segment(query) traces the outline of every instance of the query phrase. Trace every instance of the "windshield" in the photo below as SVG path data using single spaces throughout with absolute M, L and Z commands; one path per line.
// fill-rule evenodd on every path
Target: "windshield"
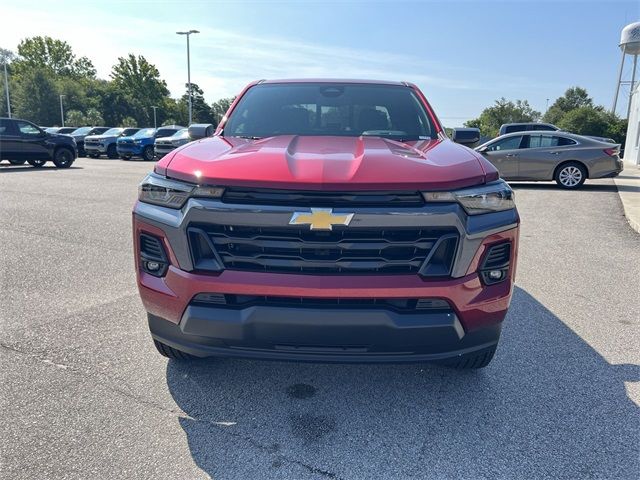
M 158 129 L 156 136 L 158 138 L 169 137 L 176 133 L 176 129 L 172 129 L 160 128 L 162 129 Z
M 130 136 L 139 131 L 141 129 L 137 128 L 125 128 L 120 135 L 121 136 Z
M 92 127 L 82 127 L 77 129 L 72 132 L 73 135 L 85 135 L 89 133 L 92 129 Z
M 108 130 L 102 135 L 109 136 L 115 136 L 119 135 L 122 131 L 122 128 L 112 128 Z
M 189 136 L 188 135 L 188 129 L 180 129 L 182 130 L 178 130 L 174 135 L 173 133 L 172 138 L 176 138 Z
M 151 128 L 140 129 L 137 133 L 133 134 L 133 138 L 140 138 L 149 137 L 154 135 L 155 129 Z
M 435 138 L 436 130 L 420 101 L 410 87 L 390 85 L 335 83 L 290 83 L 286 84 L 263 84 L 250 88 L 241 99 L 224 128 L 224 135 L 257 138 L 280 135 L 362 136 L 377 136 L 401 140 L 413 140 Z

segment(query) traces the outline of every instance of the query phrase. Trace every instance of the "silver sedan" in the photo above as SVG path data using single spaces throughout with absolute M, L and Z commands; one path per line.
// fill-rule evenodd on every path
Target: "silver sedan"
M 542 181 L 555 180 L 562 188 L 573 189 L 580 187 L 586 179 L 616 177 L 623 169 L 623 163 L 619 156 L 620 144 L 613 144 L 574 134 L 553 131 L 555 132 L 518 132 L 501 136 L 477 147 L 476 151 L 480 153 L 497 168 L 501 176 L 507 180 Z

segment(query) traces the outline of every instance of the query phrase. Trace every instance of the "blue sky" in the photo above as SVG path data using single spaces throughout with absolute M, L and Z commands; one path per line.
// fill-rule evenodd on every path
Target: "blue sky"
M 180 95 L 186 79 L 186 41 L 173 32 L 193 28 L 202 31 L 191 39 L 192 80 L 203 88 L 208 101 L 235 94 L 251 79 L 295 77 L 342 77 L 408 80 L 422 88 L 446 126 L 457 126 L 478 114 L 497 98 L 526 99 L 538 110 L 544 111 L 547 97 L 551 102 L 571 85 L 585 86 L 598 103 L 611 106 L 620 53 L 617 46 L 622 26 L 640 19 L 640 1 L 559 2 L 555 1 L 413 2 L 334 1 L 314 2 L 267 1 L 167 2 L 75 2 L 58 0 L 34 9 L 19 2 L 0 0 L 0 47 L 14 49 L 22 38 L 37 35 L 48 35 L 68 41 L 79 55 L 86 55 L 95 63 L 100 77 L 107 78 L 117 57 L 130 53 L 141 54 L 157 66 L 174 96 Z

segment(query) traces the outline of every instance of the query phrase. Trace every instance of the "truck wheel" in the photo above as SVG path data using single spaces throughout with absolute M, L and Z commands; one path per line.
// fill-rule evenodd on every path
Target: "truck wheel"
M 32 166 L 36 168 L 40 168 L 44 166 L 46 162 L 46 160 L 42 160 L 38 159 L 39 160 L 28 160 L 28 163 Z
M 73 154 L 69 149 L 65 148 L 60 148 L 55 151 L 54 155 L 53 162 L 58 168 L 69 168 L 72 164 L 74 162 L 74 158 Z
M 146 146 L 142 152 L 142 156 L 143 160 L 147 161 L 151 161 L 154 160 L 154 150 L 152 146 Z
M 27 161 L 25 160 L 9 160 L 10 164 L 13 165 L 22 165 Z
M 154 339 L 154 344 L 158 352 L 165 357 L 172 359 L 184 361 L 189 361 L 194 360 L 198 358 L 191 355 L 181 351 L 173 348 L 165 344 Z
M 494 356 L 496 350 L 496 346 L 490 348 L 464 355 L 445 361 L 443 365 L 456 369 L 479 369 L 488 366 Z
M 570 162 L 560 165 L 555 174 L 555 180 L 559 186 L 565 189 L 577 189 L 584 183 L 587 177 L 587 172 L 584 166 L 577 162 Z
M 107 151 L 107 157 L 110 159 L 114 159 L 118 157 L 117 151 L 116 149 L 116 145 L 112 144 L 108 146 Z

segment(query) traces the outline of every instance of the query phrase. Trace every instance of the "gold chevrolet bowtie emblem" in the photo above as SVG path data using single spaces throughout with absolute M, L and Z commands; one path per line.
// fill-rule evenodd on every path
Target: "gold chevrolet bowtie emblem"
M 311 212 L 294 212 L 289 223 L 291 225 L 310 225 L 310 230 L 332 230 L 333 225 L 341 225 L 348 226 L 354 215 L 353 213 L 348 213 L 341 214 L 332 212 L 333 209 L 311 208 Z

